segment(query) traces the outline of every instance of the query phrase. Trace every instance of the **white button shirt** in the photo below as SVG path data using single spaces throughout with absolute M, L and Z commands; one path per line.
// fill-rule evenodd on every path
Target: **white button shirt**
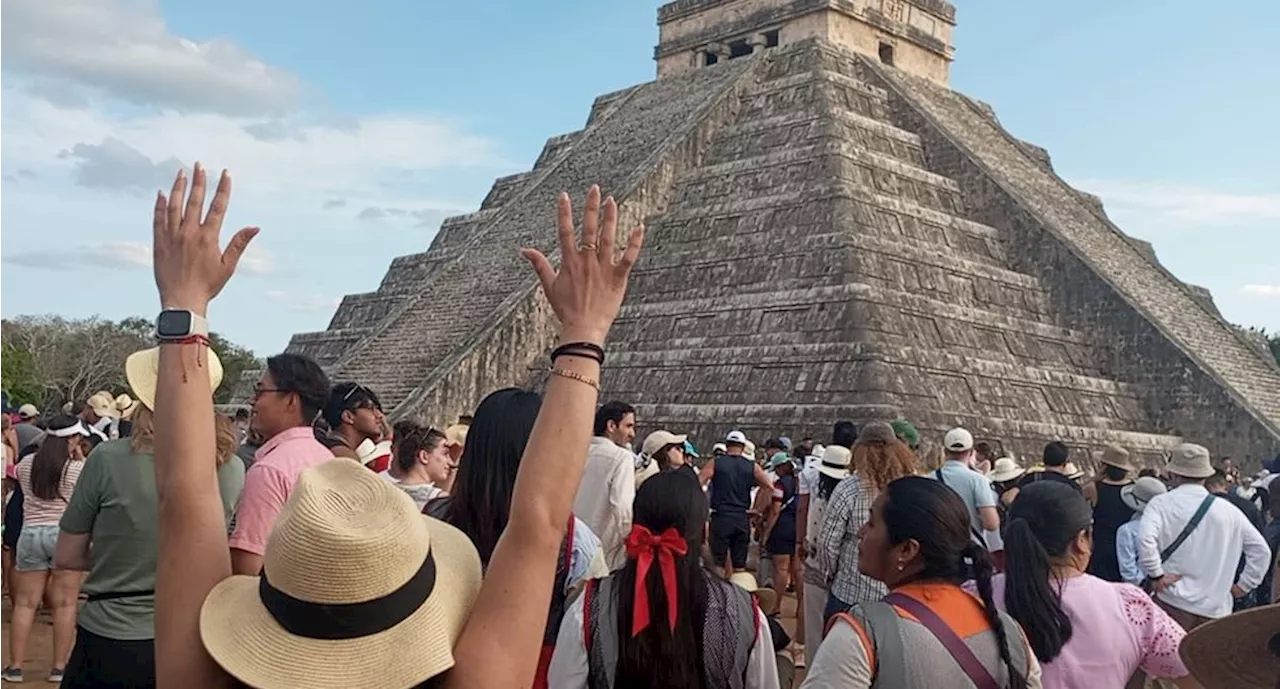
M 1216 499 L 1196 528 L 1167 561 L 1161 563 L 1160 552 L 1175 540 L 1192 518 L 1209 492 L 1201 485 L 1185 484 L 1150 500 L 1143 513 L 1139 529 L 1139 563 L 1148 577 L 1157 578 L 1167 573 L 1182 575 L 1180 579 L 1157 595 L 1159 599 L 1181 610 L 1213 619 L 1228 616 L 1232 611 L 1233 599 L 1230 590 L 1235 583 L 1247 592 L 1261 584 L 1270 559 L 1270 550 L 1265 540 L 1240 509 L 1226 500 Z M 1247 561 L 1237 581 L 1236 572 L 1242 553 Z
M 610 571 L 622 567 L 626 559 L 624 542 L 632 526 L 632 506 L 635 496 L 635 463 L 633 454 L 604 437 L 595 436 L 590 442 L 586 464 L 574 503 L 574 515 L 587 524 L 600 540 L 606 564 Z

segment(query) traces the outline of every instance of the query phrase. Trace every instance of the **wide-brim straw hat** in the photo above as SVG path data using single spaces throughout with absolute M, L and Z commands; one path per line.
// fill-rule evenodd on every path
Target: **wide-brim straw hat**
M 94 412 L 98 417 L 109 418 L 120 418 L 120 412 L 116 409 L 114 397 L 105 392 L 94 393 L 87 401 L 87 404 Z
M 200 632 L 206 650 L 225 671 L 254 687 L 411 687 L 454 666 L 452 649 L 463 628 L 481 584 L 481 566 L 477 552 L 466 535 L 446 523 L 421 515 L 408 495 L 352 460 L 334 459 L 302 472 L 264 548 L 263 576 L 234 576 L 220 582 L 207 596 L 200 614 Z
M 1135 468 L 1131 461 L 1129 452 L 1123 448 L 1115 445 L 1107 445 L 1102 449 L 1099 459 L 1100 463 L 1132 472 Z
M 1205 623 L 1189 633 L 1182 641 L 1179 648 L 1182 659 L 1195 678 L 1207 689 L 1275 689 L 1280 677 L 1280 605 L 1273 604 L 1236 613 L 1227 617 Z
M 126 359 L 125 366 L 126 379 L 136 399 L 150 410 L 155 411 L 155 398 L 159 372 L 160 352 L 159 347 L 134 352 Z M 223 379 L 223 366 L 213 349 L 207 349 L 207 367 L 211 391 L 217 389 Z M 194 360 L 183 364 L 195 369 Z
M 845 479 L 849 474 L 849 468 L 851 461 L 851 451 L 843 446 L 831 445 L 825 449 L 819 469 L 821 474 L 837 479 Z
M 776 612 L 777 594 L 773 589 L 760 587 L 754 574 L 747 571 L 739 571 L 729 576 L 729 582 L 755 595 L 761 610 L 767 615 Z
M 121 394 L 115 398 L 115 405 L 121 419 L 130 419 L 132 416 L 141 405 L 139 401 L 132 399 L 128 394 Z
M 1001 457 L 994 462 L 992 470 L 987 476 L 988 479 L 997 483 L 1001 483 L 1013 480 L 1022 476 L 1027 472 L 1013 457 Z

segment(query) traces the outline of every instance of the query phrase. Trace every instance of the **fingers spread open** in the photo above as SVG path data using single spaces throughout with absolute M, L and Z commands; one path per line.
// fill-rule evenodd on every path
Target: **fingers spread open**
M 594 185 L 588 190 L 582 226 L 582 244 L 587 247 L 597 247 L 598 236 L 601 194 L 598 186 Z
M 165 229 L 167 221 L 167 200 L 162 192 L 158 191 L 154 207 L 153 218 L 153 235 L 157 237 L 163 233 Z
M 228 172 L 224 169 L 221 174 L 212 202 L 202 226 L 215 232 L 220 230 L 229 202 L 231 191 L 231 178 Z
M 190 224 L 192 228 L 199 226 L 203 210 L 206 185 L 206 171 L 200 163 L 196 162 L 193 169 L 191 190 L 183 217 L 183 221 Z
M 620 259 L 617 264 L 625 276 L 635 264 L 638 259 L 643 243 L 645 231 L 645 227 L 641 225 L 631 232 L 627 246 Z
M 558 198 L 557 228 L 559 245 L 562 261 L 567 261 L 576 255 L 576 240 L 575 236 L 572 203 L 568 193 L 562 192 Z
M 182 218 L 182 211 L 184 198 L 187 187 L 187 180 L 185 168 L 180 168 L 177 174 L 168 199 L 167 218 L 167 224 L 170 232 L 175 232 L 179 229 Z
M 549 260 L 542 253 L 535 249 L 522 249 L 521 254 L 531 265 L 538 277 L 541 283 L 545 294 L 549 295 L 556 278 L 556 272 Z
M 614 199 L 611 195 L 604 200 L 603 220 L 599 238 L 599 256 L 606 265 L 612 265 L 615 259 L 614 253 L 617 229 L 618 208 Z
M 261 231 L 256 227 L 245 227 L 238 231 L 231 239 L 222 255 L 221 261 L 225 275 L 229 278 L 234 271 L 243 254 L 251 241 Z

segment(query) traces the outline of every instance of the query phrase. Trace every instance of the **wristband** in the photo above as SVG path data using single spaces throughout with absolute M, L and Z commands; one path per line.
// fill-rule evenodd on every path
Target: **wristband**
M 604 349 L 599 345 L 588 342 L 576 342 L 564 344 L 558 347 L 552 352 L 551 357 L 552 361 L 562 356 L 575 356 L 596 360 L 600 365 L 604 365 L 605 355 Z

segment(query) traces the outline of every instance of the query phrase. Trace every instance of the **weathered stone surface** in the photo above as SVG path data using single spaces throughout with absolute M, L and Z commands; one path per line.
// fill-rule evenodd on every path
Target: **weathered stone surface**
M 809 41 L 662 79 L 597 99 L 585 130 L 550 140 L 533 171 L 497 182 L 483 210 L 448 221 L 427 253 L 397 258 L 378 292 L 345 298 L 328 331 L 297 336 L 290 348 L 315 353 L 341 379 L 356 379 L 377 389 L 396 414 L 440 424 L 468 410 L 493 388 L 537 381 L 555 331 L 548 308 L 516 251 L 521 246 L 553 247 L 555 193 L 597 183 L 620 200 L 624 226 L 646 221 L 648 244 L 611 339 L 604 395 L 636 402 L 644 428 L 669 427 L 708 443 L 732 426 L 754 435 L 827 436 L 833 420 L 906 416 L 931 434 L 961 423 L 1008 452 L 1036 458 L 1046 439 L 1063 439 L 1080 453 L 1116 441 L 1151 461 L 1185 436 L 1224 454 L 1255 460 L 1280 448 L 1280 372 L 1218 316 L 1204 294 L 1179 282 L 1138 242 L 1113 228 L 1100 209 L 1055 176 L 1044 151 L 1007 136 L 994 117 L 963 96 L 820 41 Z

